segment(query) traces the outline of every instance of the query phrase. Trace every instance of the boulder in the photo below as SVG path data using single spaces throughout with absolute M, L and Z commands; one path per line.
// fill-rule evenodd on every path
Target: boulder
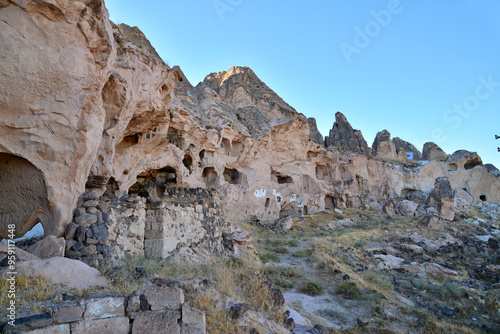
M 404 200 L 397 203 L 395 210 L 397 214 L 407 217 L 411 217 L 415 216 L 418 206 L 418 204 L 408 200 Z
M 80 321 L 82 318 L 84 310 L 81 306 L 58 306 L 54 311 L 52 315 L 55 320 L 56 323 L 61 324 Z
M 97 269 L 91 267 L 81 261 L 58 257 L 53 257 L 45 260 L 34 260 L 21 262 L 16 264 L 16 269 L 18 274 L 28 276 L 36 275 L 45 277 L 51 284 L 62 284 L 69 288 L 80 289 L 84 289 L 95 286 L 104 286 L 108 284 L 106 278 L 102 277 Z M 7 271 L 3 270 L 0 272 L 4 273 Z
M 386 269 L 399 268 L 401 265 L 405 260 L 401 258 L 390 255 L 386 255 L 378 254 L 373 256 L 381 261 L 378 265 L 379 269 Z
M 199 310 L 195 309 L 191 307 L 186 304 L 183 304 L 182 309 L 182 328 L 181 330 L 182 334 L 206 334 L 206 326 L 205 313 Z
M 426 160 L 429 161 L 434 160 L 439 161 L 443 161 L 447 159 L 447 155 L 439 146 L 432 142 L 426 142 L 424 145 L 422 153 L 422 160 Z
M 16 261 L 25 261 L 36 260 L 40 260 L 40 258 L 19 248 L 14 246 L 15 245 L 11 245 L 10 248 L 11 253 L 13 252 L 16 256 Z M 0 255 L 12 255 L 10 254 L 9 253 L 9 244 L 6 242 L 0 242 Z
M 383 212 L 391 216 L 394 216 L 396 213 L 396 201 L 393 199 L 389 199 L 383 203 Z
M 58 238 L 53 235 L 50 235 L 45 238 L 37 242 L 28 248 L 28 252 L 42 259 L 45 259 L 53 257 L 64 257 L 65 251 L 65 238 L 63 237 Z
M 422 223 L 426 225 L 428 227 L 435 230 L 444 230 L 444 221 L 439 215 L 439 214 L 438 210 L 434 207 L 430 207 L 426 209 L 425 215 L 422 220 Z
M 149 304 L 152 311 L 165 310 L 181 310 L 182 306 L 184 302 L 184 294 L 182 290 L 178 288 L 173 288 L 166 286 L 162 287 L 155 287 L 147 289 L 144 293 L 145 298 Z
M 447 177 L 438 177 L 435 182 L 434 188 L 431 192 L 428 198 L 428 205 L 436 207 L 440 217 L 446 220 L 453 221 L 455 214 L 455 192 L 452 188 L 450 182 Z
M 377 133 L 372 146 L 372 152 L 373 156 L 376 156 L 384 158 L 396 158 L 397 154 L 395 146 L 391 138 L 389 131 L 385 130 Z
M 335 122 L 332 129 L 329 134 L 325 139 L 325 146 L 330 147 L 336 147 L 356 153 L 364 155 L 369 156 L 371 155 L 371 151 L 366 142 L 360 130 L 354 130 L 343 114 L 338 111 L 335 115 Z
M 279 226 L 284 230 L 288 230 L 292 229 L 293 224 L 293 220 L 292 217 L 285 217 L 281 219 L 280 219 L 277 224 Z

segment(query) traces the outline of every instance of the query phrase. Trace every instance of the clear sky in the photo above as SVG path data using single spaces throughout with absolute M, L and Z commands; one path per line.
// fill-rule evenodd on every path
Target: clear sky
M 394 136 L 410 141 L 421 150 L 424 142 L 433 140 L 449 154 L 461 148 L 478 152 L 484 163 L 493 163 L 500 169 L 500 140 L 493 139 L 495 134 L 500 135 L 500 0 L 382 0 L 319 0 L 310 2 L 293 0 L 105 0 L 112 21 L 140 27 L 166 63 L 171 66 L 179 65 L 194 86 L 210 73 L 227 70 L 234 65 L 250 67 L 272 89 L 298 111 L 317 120 L 320 132 L 326 136 L 333 125 L 335 112 L 342 111 L 355 129 L 360 129 L 370 147 L 377 132 L 386 129 Z

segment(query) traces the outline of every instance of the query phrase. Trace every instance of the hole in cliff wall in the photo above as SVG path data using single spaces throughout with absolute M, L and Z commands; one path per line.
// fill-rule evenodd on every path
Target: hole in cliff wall
M 238 157 L 244 149 L 244 145 L 240 142 L 236 141 L 232 141 L 232 144 L 231 157 Z
M 226 155 L 230 155 L 232 149 L 230 140 L 226 138 L 223 138 L 221 143 L 221 147 L 223 150 L 223 154 Z
M 308 151 L 307 154 L 307 160 L 310 161 L 314 158 L 316 158 L 319 154 L 319 153 L 311 151 Z
M 270 205 L 270 198 L 266 198 L 265 207 L 266 208 L 268 208 Z
M 87 179 L 85 186 L 86 189 L 102 189 L 106 186 L 108 179 L 106 176 L 99 175 L 95 175 L 91 173 L 90 173 Z
M 331 170 L 332 170 L 330 166 L 326 165 L 317 165 L 315 170 L 317 179 L 321 180 L 325 180 L 327 181 L 332 179 Z
M 167 139 L 170 144 L 172 144 L 181 149 L 183 149 L 184 143 L 184 139 L 181 135 L 180 132 L 175 129 L 169 129 L 167 135 Z
M 480 197 L 479 197 L 481 201 L 487 201 L 487 199 L 486 195 L 480 195 Z
M 414 189 L 408 188 L 403 188 L 401 191 L 401 196 L 403 197 L 407 197 L 416 192 L 418 190 Z
M 203 150 L 199 152 L 199 156 L 200 160 L 203 160 L 205 156 L 205 152 L 207 151 Z
M 336 205 L 335 201 L 333 197 L 329 195 L 326 195 L 324 199 L 325 207 L 326 210 L 334 209 Z
M 117 146 L 117 148 L 128 148 L 133 146 L 139 143 L 140 136 L 138 135 L 140 134 L 133 134 L 135 135 L 125 136 L 123 139 Z
M 304 215 L 308 215 L 309 214 L 309 210 L 307 205 L 304 205 L 303 209 L 303 213 Z
M 243 183 L 243 179 L 242 175 L 237 169 L 233 169 L 225 168 L 224 171 L 223 175 L 226 182 L 237 185 L 237 184 L 241 184 Z
M 192 172 L 193 159 L 189 153 L 188 153 L 186 154 L 185 155 L 183 161 L 182 161 L 184 166 L 189 170 L 189 174 L 193 173 Z
M 478 166 L 481 166 L 482 164 L 481 159 L 477 157 L 472 159 L 471 159 L 466 162 L 464 166 L 465 169 L 468 170 Z
M 45 180 L 43 173 L 26 159 L 16 156 L 10 154 L 0 153 L 0 236 L 7 238 L 9 224 L 15 225 L 15 231 L 16 237 L 20 237 L 40 221 L 45 227 L 48 218 L 45 211 L 48 206 L 48 198 Z
M 218 179 L 218 175 L 214 168 L 212 167 L 207 167 L 203 169 L 202 176 L 203 180 L 207 187 L 217 187 Z
M 276 182 L 279 184 L 292 184 L 294 183 L 293 178 L 289 176 L 273 170 L 271 172 L 271 181 Z
M 453 163 L 449 163 L 451 164 L 448 164 L 448 172 L 455 171 L 457 171 L 458 167 L 457 164 Z
M 115 196 L 119 189 L 118 183 L 116 181 L 114 177 L 111 177 L 108 181 L 106 187 L 106 189 L 103 195 L 106 196 Z
M 165 192 L 166 187 L 172 184 L 177 184 L 177 172 L 175 168 L 168 166 L 161 169 L 155 170 L 150 170 L 142 173 L 137 176 L 137 182 L 129 189 L 128 194 L 136 194 L 142 197 L 150 197 L 156 199 L 163 196 Z

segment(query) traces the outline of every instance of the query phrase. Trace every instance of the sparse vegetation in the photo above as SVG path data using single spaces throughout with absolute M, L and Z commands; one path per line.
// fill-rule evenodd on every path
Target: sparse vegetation
M 302 292 L 311 296 L 315 296 L 319 295 L 323 292 L 323 288 L 320 282 L 314 281 L 308 281 L 301 289 Z

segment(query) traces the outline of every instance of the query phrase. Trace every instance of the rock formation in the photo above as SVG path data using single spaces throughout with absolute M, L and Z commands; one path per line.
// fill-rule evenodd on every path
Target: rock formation
M 397 156 L 401 158 L 407 158 L 407 153 L 411 152 L 412 154 L 413 152 L 413 160 L 421 160 L 421 152 L 412 144 L 399 138 L 400 137 L 394 137 L 393 140 L 396 150 Z
M 297 112 L 268 87 L 248 67 L 233 67 L 227 71 L 209 74 L 202 83 L 193 86 L 178 67 L 171 69 L 163 62 L 139 28 L 111 24 L 102 0 L 52 2 L 29 0 L 24 2 L 2 2 L 0 6 L 1 21 L 0 88 L 2 116 L 0 120 L 0 236 L 6 237 L 8 224 L 15 224 L 18 237 L 40 221 L 46 233 L 58 236 L 69 233 L 66 239 L 78 242 L 77 229 L 82 233 L 90 229 L 100 235 L 105 219 L 98 219 L 108 208 L 99 206 L 105 197 L 111 203 L 118 203 L 119 219 L 124 219 L 140 229 L 132 232 L 134 243 L 130 245 L 119 229 L 110 232 L 116 245 L 130 251 L 156 239 L 143 237 L 147 218 L 142 214 L 128 216 L 127 196 L 139 196 L 137 207 L 162 206 L 170 188 L 214 188 L 221 211 L 229 217 L 274 222 L 280 218 L 312 213 L 341 206 L 361 206 L 379 208 L 378 201 L 419 191 L 430 193 L 438 177 L 448 177 L 453 190 L 463 189 L 476 200 L 500 202 L 500 180 L 473 155 L 459 153 L 448 158 L 435 144 L 426 143 L 422 159 L 431 161 L 416 168 L 384 163 L 371 158 L 371 151 L 359 130 L 354 130 L 340 111 L 323 148 L 315 121 Z M 161 257 L 184 243 L 196 243 L 212 239 L 221 244 L 220 230 L 215 237 L 204 232 L 213 221 L 209 207 L 199 212 L 193 206 L 189 221 L 198 226 L 201 235 L 180 236 L 163 230 Z M 418 160 L 415 147 L 398 139 L 393 142 L 388 131 L 381 133 L 374 144 L 376 154 L 399 157 L 410 150 Z M 89 255 L 105 255 L 89 244 Z M 183 211 L 166 206 L 162 209 L 181 215 Z M 165 228 L 169 219 L 164 214 L 161 226 Z M 94 199 L 82 199 L 89 193 L 96 194 Z
M 438 161 L 447 159 L 447 155 L 439 146 L 432 142 L 426 142 L 424 145 L 422 153 L 422 160 L 436 160 Z
M 372 155 L 384 158 L 396 158 L 397 154 L 395 145 L 391 138 L 389 131 L 385 130 L 377 133 L 372 146 Z
M 368 156 L 370 155 L 370 150 L 360 130 L 354 130 L 343 114 L 338 111 L 335 115 L 335 122 L 329 136 L 325 138 L 325 145 L 328 147 L 335 147 Z

